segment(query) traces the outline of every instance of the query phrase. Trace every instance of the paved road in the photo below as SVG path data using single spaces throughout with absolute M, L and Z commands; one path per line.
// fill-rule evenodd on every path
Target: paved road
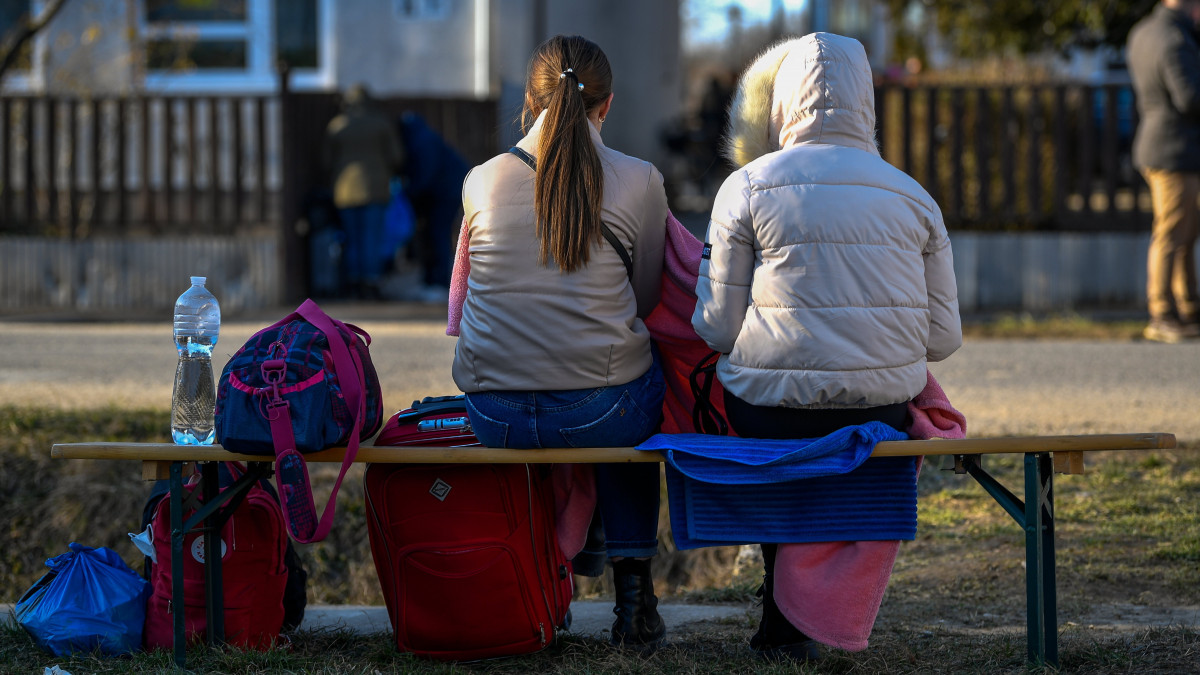
M 971 340 L 949 360 L 931 367 L 954 404 L 967 415 L 970 435 L 1051 434 L 1152 431 L 1172 431 L 1183 441 L 1200 442 L 1200 342 L 1172 346 L 1145 342 Z M 158 323 L 0 322 L 0 403 L 61 408 L 120 406 L 168 408 L 176 358 L 168 320 Z M 413 313 L 384 306 L 327 308 L 333 315 L 364 327 L 373 337 L 372 352 L 388 408 L 401 409 L 420 396 L 455 393 L 449 370 L 455 340 L 444 335 L 444 323 L 428 318 L 410 319 Z M 213 367 L 217 373 L 234 350 L 270 320 L 235 321 L 224 324 Z

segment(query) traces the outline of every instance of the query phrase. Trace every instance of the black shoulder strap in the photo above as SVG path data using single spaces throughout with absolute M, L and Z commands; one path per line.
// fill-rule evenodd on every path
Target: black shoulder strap
M 712 351 L 700 360 L 689 375 L 689 380 L 694 401 L 692 415 L 694 433 L 714 435 L 728 435 L 728 424 L 711 400 L 712 382 L 716 379 L 715 368 L 721 353 Z
M 511 146 L 508 151 L 523 161 L 530 169 L 536 173 L 536 161 L 534 157 L 526 151 L 516 146 Z
M 602 234 L 604 237 L 617 253 L 621 259 L 627 271 L 627 275 L 632 279 L 633 269 L 633 263 L 628 253 L 620 242 L 616 236 L 606 224 L 602 222 L 601 227 Z M 521 159 L 528 167 L 536 173 L 536 159 L 526 151 L 516 146 L 512 146 L 508 151 Z

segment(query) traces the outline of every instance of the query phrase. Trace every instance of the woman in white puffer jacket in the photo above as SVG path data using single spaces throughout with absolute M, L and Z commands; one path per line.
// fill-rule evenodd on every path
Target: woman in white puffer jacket
M 693 326 L 710 347 L 722 353 L 717 368 L 730 424 L 739 436 L 765 438 L 814 438 L 853 424 L 879 420 L 903 431 L 907 425 L 907 405 L 927 384 L 927 362 L 945 359 L 961 345 L 961 329 L 949 239 L 937 204 L 917 182 L 882 159 L 875 142 L 874 90 L 870 65 L 860 42 L 824 32 L 781 43 L 765 52 L 743 73 L 731 110 L 726 153 L 739 168 L 725 181 L 716 197 L 700 270 Z M 763 621 L 751 644 L 763 654 L 815 658 L 816 646 L 780 616 L 770 594 L 774 546 L 763 545 L 767 568 Z

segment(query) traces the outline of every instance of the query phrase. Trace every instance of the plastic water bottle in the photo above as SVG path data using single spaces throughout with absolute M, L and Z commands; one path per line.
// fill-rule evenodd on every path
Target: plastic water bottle
M 215 434 L 214 410 L 216 394 L 211 361 L 212 350 L 219 338 L 220 312 L 217 300 L 205 286 L 206 277 L 191 277 L 192 286 L 177 299 L 174 311 L 174 338 L 179 356 L 172 398 L 172 438 L 175 444 L 189 445 L 212 444 Z

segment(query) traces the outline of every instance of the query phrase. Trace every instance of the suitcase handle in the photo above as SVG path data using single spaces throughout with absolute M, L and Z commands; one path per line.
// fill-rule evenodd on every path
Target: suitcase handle
M 419 402 L 414 401 L 411 411 L 403 414 L 397 414 L 396 421 L 400 423 L 408 423 L 419 420 L 432 415 L 447 413 L 466 413 L 465 396 L 457 396 L 428 397 Z
M 464 416 L 463 417 L 443 418 L 428 420 L 421 420 L 417 422 L 417 430 L 423 432 L 447 430 L 470 430 L 470 424 L 468 418 Z

